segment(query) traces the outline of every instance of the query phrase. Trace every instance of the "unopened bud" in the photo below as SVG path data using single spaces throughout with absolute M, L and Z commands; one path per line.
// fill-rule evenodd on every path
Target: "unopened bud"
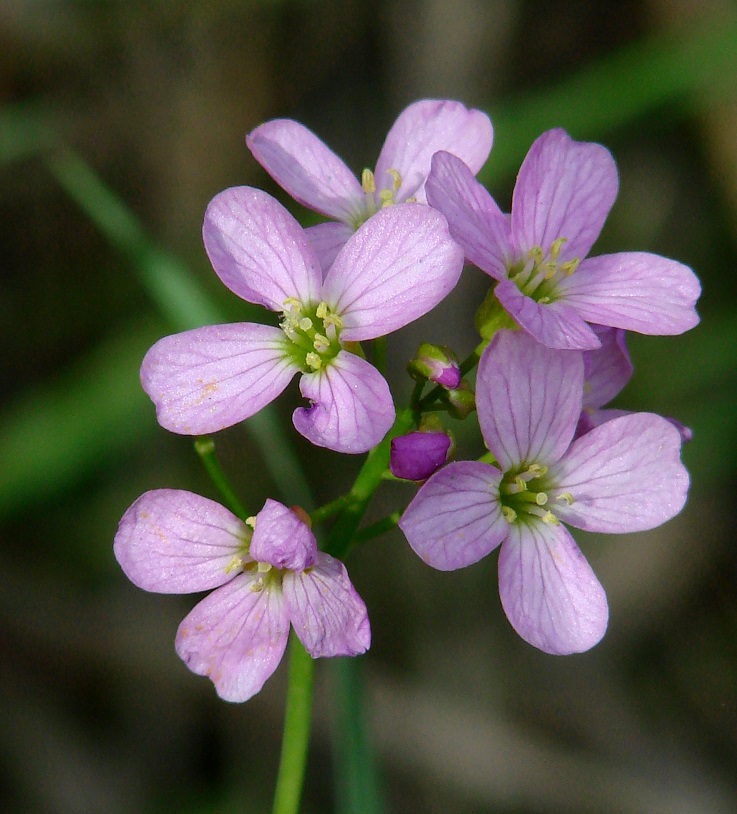
M 426 480 L 440 467 L 446 463 L 452 440 L 446 432 L 423 432 L 417 431 L 394 438 L 391 443 L 390 470 L 395 477 L 416 481 Z
M 458 388 L 461 377 L 458 360 L 454 352 L 449 348 L 422 342 L 415 356 L 408 365 L 408 370 L 411 376 L 419 381 L 428 380 L 438 384 L 447 389 Z
M 468 382 L 462 380 L 458 388 L 441 393 L 441 399 L 450 415 L 455 418 L 460 419 L 464 419 L 475 410 L 475 395 Z

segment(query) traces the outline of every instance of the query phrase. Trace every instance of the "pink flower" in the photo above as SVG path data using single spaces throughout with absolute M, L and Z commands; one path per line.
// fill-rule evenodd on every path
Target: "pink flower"
M 641 412 L 607 421 L 572 442 L 581 411 L 584 376 L 583 354 L 548 349 L 521 332 L 499 331 L 483 354 L 478 369 L 476 398 L 480 427 L 496 465 L 472 461 L 450 463 L 433 475 L 417 493 L 399 523 L 413 550 L 428 564 L 441 570 L 452 570 L 473 564 L 499 546 L 499 593 L 509 621 L 522 638 L 545 652 L 560 654 L 585 651 L 597 643 L 605 631 L 609 614 L 604 590 L 563 523 L 594 532 L 621 533 L 646 530 L 659 525 L 676 515 L 684 505 L 690 479 L 680 460 L 681 435 L 665 418 Z
M 440 467 L 446 463 L 452 442 L 450 437 L 446 432 L 426 431 L 416 431 L 391 439 L 390 470 L 395 477 L 408 480 L 422 481 L 428 478 Z
M 511 217 L 507 217 L 460 159 L 444 151 L 434 156 L 426 188 L 428 202 L 447 216 L 452 235 L 464 249 L 467 258 L 498 282 L 494 290 L 497 301 L 525 331 L 550 348 L 587 350 L 599 347 L 599 339 L 588 323 L 659 335 L 680 334 L 699 323 L 694 306 L 701 288 L 692 270 L 675 261 L 644 252 L 627 252 L 587 258 L 618 193 L 617 169 L 610 154 L 602 145 L 573 141 L 563 130 L 548 130 L 534 142 L 521 167 L 513 195 Z
M 380 209 L 388 205 L 413 200 L 425 203 L 424 184 L 430 169 L 431 156 L 440 149 L 458 155 L 475 173 L 483 166 L 491 150 L 493 135 L 492 127 L 487 115 L 478 110 L 469 110 L 456 101 L 422 100 L 412 104 L 401 113 L 388 133 L 374 172 L 365 169 L 360 183 L 345 163 L 312 132 L 297 122 L 286 119 L 276 119 L 260 125 L 246 137 L 247 144 L 256 159 L 282 188 L 303 205 L 334 220 L 308 228 L 307 233 L 325 271 L 329 268 L 338 252 L 353 232 Z
M 141 368 L 141 383 L 156 405 L 159 424 L 173 432 L 194 435 L 216 432 L 250 417 L 278 396 L 297 372 L 301 374 L 300 391 L 312 406 L 295 410 L 293 419 L 296 429 L 314 444 L 342 452 L 361 453 L 375 446 L 390 428 L 396 415 L 388 385 L 379 372 L 356 352 L 356 343 L 383 336 L 426 314 L 451 291 L 460 276 L 463 260 L 461 249 L 450 238 L 444 216 L 429 207 L 404 203 L 381 211 L 346 243 L 324 279 L 317 259 L 299 223 L 275 200 L 260 190 L 239 186 L 218 194 L 208 206 L 203 229 L 204 245 L 219 279 L 237 296 L 281 314 L 281 327 L 247 323 L 203 327 L 162 339 L 148 351 Z
M 115 556 L 129 579 L 142 589 L 160 593 L 187 593 L 216 589 L 198 604 L 180 624 L 176 637 L 176 652 L 194 673 L 209 676 L 223 700 L 241 702 L 255 695 L 278 666 L 287 644 L 290 622 L 303 645 L 313 657 L 355 655 L 365 652 L 370 644 L 370 629 L 365 605 L 352 586 L 343 563 L 317 550 L 314 535 L 295 513 L 276 501 L 268 500 L 249 527 L 216 502 L 185 491 L 162 489 L 145 493 L 124 513 L 114 543 Z

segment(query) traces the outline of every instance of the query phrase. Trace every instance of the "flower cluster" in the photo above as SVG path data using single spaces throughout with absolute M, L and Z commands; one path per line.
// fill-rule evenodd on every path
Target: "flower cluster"
M 502 605 L 514 629 L 533 646 L 554 655 L 584 651 L 600 640 L 608 621 L 605 592 L 566 527 L 619 534 L 653 528 L 678 514 L 686 501 L 689 479 L 679 454 L 691 431 L 671 418 L 607 408 L 633 374 L 624 332 L 676 335 L 696 326 L 699 282 L 691 270 L 676 261 L 640 251 L 589 257 L 618 191 L 617 166 L 604 146 L 573 141 L 563 130 L 549 130 L 535 141 L 521 167 L 508 216 L 475 177 L 492 149 L 492 127 L 487 115 L 452 101 L 423 100 L 408 106 L 391 128 L 374 169 L 357 176 L 314 134 L 293 120 L 274 120 L 257 127 L 245 140 L 256 160 L 296 201 L 331 219 L 305 230 L 281 204 L 259 189 L 236 186 L 217 195 L 206 209 L 203 231 L 204 246 L 217 276 L 237 296 L 277 314 L 278 325 L 249 323 L 202 327 L 159 340 L 142 360 L 141 379 L 163 427 L 186 436 L 213 433 L 249 418 L 279 396 L 296 374 L 307 405 L 293 411 L 294 428 L 313 444 L 350 455 L 372 451 L 360 488 L 335 501 L 336 510 L 361 511 L 381 481 L 393 478 L 421 484 L 398 523 L 414 552 L 440 571 L 467 567 L 499 547 L 499 589 Z M 145 493 L 123 516 L 115 541 L 115 553 L 128 578 L 145 590 L 178 593 L 213 590 L 182 622 L 175 649 L 192 671 L 209 676 L 224 699 L 242 702 L 258 691 L 282 658 L 290 625 L 312 657 L 361 654 L 370 646 L 368 615 L 341 561 L 319 550 L 306 513 L 269 499 L 255 518 L 241 519 L 210 499 L 171 489 Z M 482 341 L 463 363 L 451 348 L 423 343 L 408 369 L 415 383 L 410 405 L 398 412 L 377 353 L 368 362 L 361 344 L 382 338 L 430 312 L 456 285 L 465 262 L 473 263 L 493 281 L 474 318 Z M 486 451 L 478 460 L 451 461 L 456 447 L 441 414 L 462 420 L 476 414 Z M 313 515 L 322 521 L 334 512 L 326 507 Z M 349 536 L 338 548 L 347 552 L 355 538 Z

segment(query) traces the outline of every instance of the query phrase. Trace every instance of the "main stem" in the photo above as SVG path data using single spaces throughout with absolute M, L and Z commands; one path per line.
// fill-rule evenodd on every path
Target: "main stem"
M 290 640 L 290 651 L 287 696 L 280 762 L 275 792 L 272 814 L 298 814 L 304 779 L 311 726 L 312 696 L 314 665 L 313 660 L 293 633 Z

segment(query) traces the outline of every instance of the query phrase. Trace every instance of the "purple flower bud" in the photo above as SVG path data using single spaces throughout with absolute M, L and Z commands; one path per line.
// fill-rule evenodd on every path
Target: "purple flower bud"
M 413 378 L 420 380 L 430 380 L 447 389 L 455 389 L 460 385 L 461 375 L 458 359 L 453 351 L 446 347 L 438 346 L 422 342 L 414 359 L 409 362 L 408 371 Z
M 416 481 L 425 480 L 446 462 L 451 443 L 450 437 L 445 432 L 422 432 L 417 431 L 394 438 L 391 443 L 390 470 L 395 477 Z

